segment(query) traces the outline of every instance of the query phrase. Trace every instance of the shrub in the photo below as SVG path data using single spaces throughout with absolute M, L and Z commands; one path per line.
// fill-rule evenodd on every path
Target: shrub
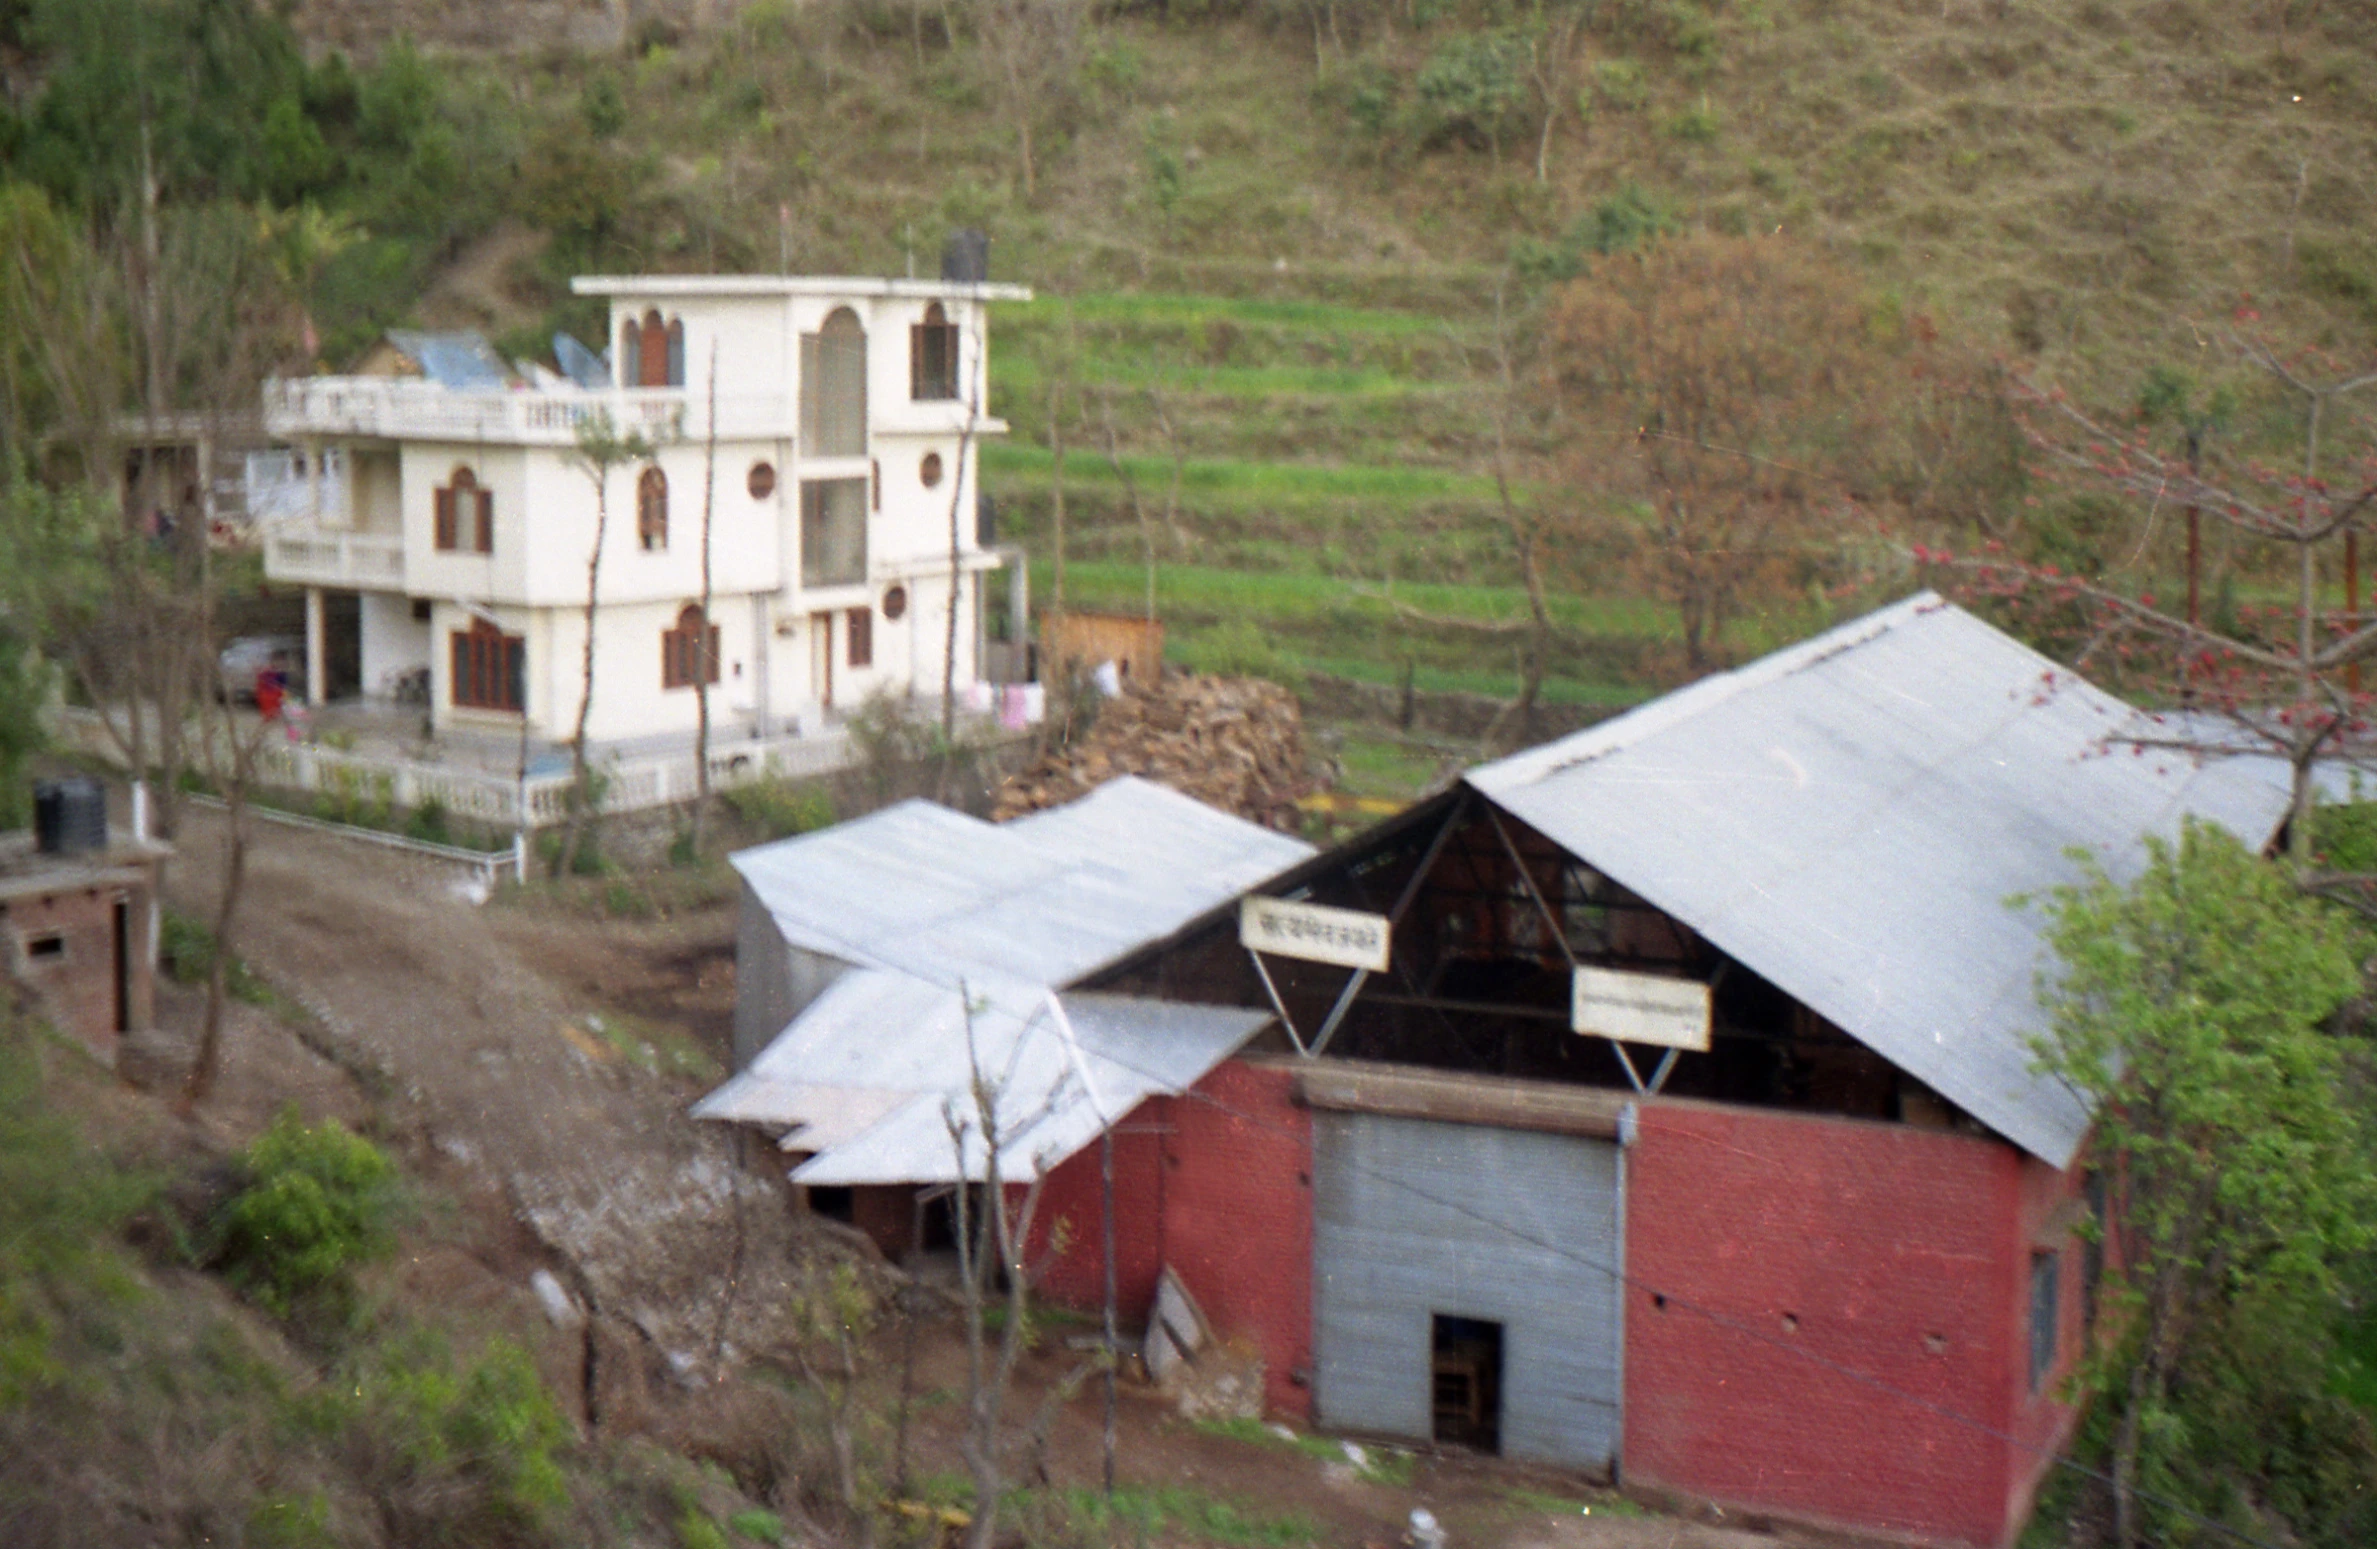
M 218 951 L 215 937 L 205 924 L 193 916 L 169 911 L 162 916 L 158 955 L 169 977 L 179 984 L 205 984 Z M 233 956 L 227 966 L 227 988 L 232 998 L 251 1004 L 261 1004 L 269 997 L 269 990 L 245 961 Z
M 1498 153 L 1504 138 L 1519 131 L 1530 99 L 1527 41 L 1515 32 L 1497 31 L 1453 36 L 1440 46 L 1419 71 L 1414 84 L 1420 104 L 1428 119 L 1422 138 L 1432 144 L 1458 137 Z
M 332 1119 L 309 1127 L 288 1107 L 242 1157 L 246 1185 L 226 1204 L 220 1221 L 219 1256 L 231 1276 L 275 1312 L 287 1313 L 303 1303 L 320 1300 L 341 1304 L 350 1293 L 353 1268 L 387 1253 L 394 1243 L 390 1226 L 397 1180 L 393 1166 L 379 1149 Z
M 724 800 L 738 818 L 770 839 L 789 837 L 829 826 L 837 819 L 831 800 L 822 788 L 781 779 L 766 779 L 740 785 L 723 792 Z
M 457 1368 L 451 1352 L 434 1334 L 418 1333 L 385 1344 L 341 1371 L 300 1408 L 299 1417 L 318 1432 L 339 1441 L 392 1529 L 392 1542 L 508 1545 L 539 1534 L 569 1495 L 558 1454 L 571 1438 L 570 1427 L 523 1348 L 501 1337 L 490 1340 L 470 1362 Z
M 451 838 L 448 812 L 443 802 L 434 796 L 423 801 L 411 814 L 406 823 L 405 831 L 410 837 L 428 842 L 447 843 Z

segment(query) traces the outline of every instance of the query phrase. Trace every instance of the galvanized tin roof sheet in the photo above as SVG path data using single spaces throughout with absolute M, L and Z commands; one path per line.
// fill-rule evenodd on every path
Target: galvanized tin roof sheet
M 2135 872 L 2146 833 L 2175 833 L 2183 813 L 2211 819 L 2259 846 L 2285 816 L 2286 769 L 2268 757 L 2203 757 L 2112 740 L 2136 723 L 2130 707 L 1936 596 L 1927 593 L 1577 734 L 1470 772 L 1470 785 L 1583 860 L 1642 896 L 2026 1150 L 2059 1167 L 2069 1164 L 2089 1119 L 2075 1095 L 2031 1070 L 2039 975 L 2049 968 L 2039 911 L 2010 903 L 2078 876 L 2068 850 L 2087 848 L 2117 877 Z
M 1270 1019 L 1267 1012 L 1175 1004 L 1110 995 L 1055 992 L 1015 980 L 947 989 L 890 969 L 845 974 L 825 992 L 746 1070 L 696 1105 L 696 1116 L 783 1126 L 783 1148 L 818 1153 L 793 1173 L 799 1182 L 822 1185 L 933 1183 L 985 1178 L 988 1148 L 971 1094 L 976 1068 L 991 1079 L 1002 1178 L 1022 1183 L 1059 1164 L 1150 1095 L 1183 1091 L 1238 1048 Z
M 930 984 L 953 987 L 961 976 L 1051 985 L 1068 984 L 1175 929 L 1314 852 L 1303 842 L 1215 810 L 1167 788 L 1126 775 L 1069 804 L 996 826 L 926 802 L 910 801 L 813 834 L 739 852 L 731 858 L 788 943 L 859 965 L 896 968 Z

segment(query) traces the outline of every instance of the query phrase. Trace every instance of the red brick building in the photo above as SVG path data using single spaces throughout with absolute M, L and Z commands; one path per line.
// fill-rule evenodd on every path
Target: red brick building
M 42 851 L 30 833 L 0 835 L 0 949 L 9 979 L 28 993 L 43 1015 L 112 1067 L 121 1035 L 153 1026 L 158 913 L 157 878 L 165 847 L 135 839 L 68 854 Z
M 1123 1315 L 1144 1315 L 1160 1268 L 1170 1266 L 1220 1335 L 1260 1354 L 1274 1411 L 1335 1429 L 1610 1471 L 1629 1485 L 1918 1542 L 2010 1544 L 2075 1417 L 2057 1387 L 2088 1335 L 2095 1254 L 2083 1236 L 2085 1111 L 2031 1068 L 2042 920 L 2007 900 L 2074 877 L 2070 848 L 2084 845 L 2118 875 L 2187 812 L 2266 841 L 2286 808 L 2283 774 L 2254 759 L 2206 762 L 2112 746 L 2134 713 L 1964 613 L 1924 596 L 1561 741 L 1473 771 L 1459 787 L 1258 888 L 1266 896 L 1387 916 L 1393 949 L 1383 972 L 1248 953 L 1231 909 L 1085 981 L 1121 995 L 1274 1009 L 1273 1030 L 1180 1093 L 1152 1098 L 1116 1124 L 1117 1271 Z M 1590 972 L 1705 992 L 1700 1048 L 1594 1036 L 1577 1000 Z M 1042 1212 L 1071 1245 L 1043 1286 L 1085 1307 L 1102 1297 L 1096 1148 L 1050 1169 Z

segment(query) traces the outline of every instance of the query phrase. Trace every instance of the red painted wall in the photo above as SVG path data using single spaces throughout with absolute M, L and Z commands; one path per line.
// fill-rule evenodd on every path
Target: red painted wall
M 1312 1136 L 1308 1112 L 1290 1102 L 1291 1067 L 1233 1059 L 1216 1068 L 1186 1096 L 1172 1102 L 1172 1132 L 1165 1137 L 1164 1253 L 1220 1335 L 1252 1343 L 1265 1359 L 1267 1409 L 1301 1421 L 1309 1419 L 1312 1354 Z
M 1233 1060 L 1218 1067 L 1181 1098 L 1150 1099 L 1124 1121 L 1116 1141 L 1116 1186 L 1118 1311 L 1126 1325 L 1143 1328 L 1161 1266 L 1171 1264 L 1221 1338 L 1250 1344 L 1264 1356 L 1268 1409 L 1302 1420 L 1310 1413 L 1312 1200 L 1310 1116 L 1290 1101 L 1288 1068 Z M 1049 1173 L 1034 1231 L 1041 1292 L 1062 1305 L 1095 1311 L 1103 1298 L 1100 1161 L 1094 1144 Z M 1054 1251 L 1061 1221 L 1063 1252 Z
M 2027 1387 L 2028 1197 L 2045 1187 L 2014 1148 L 1996 1141 L 1872 1122 L 1674 1102 L 1645 1104 L 1637 1142 L 1628 1153 L 1625 1468 L 1629 1480 L 1821 1521 L 1947 1542 L 1992 1546 L 2007 1538 L 2025 1474 L 2003 1442 L 1936 1412 L 1946 1409 L 2001 1430 L 2018 1421 L 2051 1429 L 2048 1403 L 2016 1405 Z
M 2014 1353 L 2007 1400 L 2015 1446 L 2010 1448 L 2005 1520 L 2017 1525 L 2026 1520 L 2041 1484 L 2078 1420 L 2078 1409 L 2057 1399 L 2090 1334 L 2086 1316 L 2082 1242 L 2074 1227 L 2086 1215 L 2081 1200 L 2082 1169 L 2060 1171 L 2026 1155 L 2020 1158 L 2019 1205 L 2009 1256 L 2019 1269 L 2013 1309 Z M 2034 1390 L 2029 1381 L 2029 1259 L 2042 1251 L 2060 1254 L 2060 1301 L 2055 1365 Z
M 1158 1097 L 1141 1104 L 1117 1126 L 1115 1138 L 1115 1207 L 1118 1317 L 1128 1326 L 1143 1326 L 1160 1267 L 1163 1184 L 1159 1146 L 1173 1100 Z M 1038 1266 L 1038 1284 L 1042 1294 L 1062 1305 L 1089 1312 L 1102 1308 L 1104 1292 L 1104 1249 L 1101 1210 L 1102 1182 L 1100 1147 L 1094 1142 L 1049 1173 L 1035 1221 L 1033 1263 Z

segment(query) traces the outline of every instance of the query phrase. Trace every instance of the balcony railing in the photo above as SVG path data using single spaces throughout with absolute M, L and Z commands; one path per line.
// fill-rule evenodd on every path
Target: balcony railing
M 421 380 L 368 377 L 306 377 L 268 381 L 264 387 L 265 425 L 271 434 L 284 437 L 314 434 L 497 443 L 567 445 L 575 441 L 581 426 L 605 414 L 621 434 L 637 432 L 659 442 L 706 436 L 707 394 L 678 389 L 622 391 L 454 390 Z M 790 405 L 783 395 L 736 395 L 717 400 L 717 434 L 728 437 L 791 435 Z
M 286 523 L 268 530 L 265 539 L 265 570 L 272 580 L 371 589 L 401 588 L 404 580 L 403 540 L 400 535 L 354 533 Z

